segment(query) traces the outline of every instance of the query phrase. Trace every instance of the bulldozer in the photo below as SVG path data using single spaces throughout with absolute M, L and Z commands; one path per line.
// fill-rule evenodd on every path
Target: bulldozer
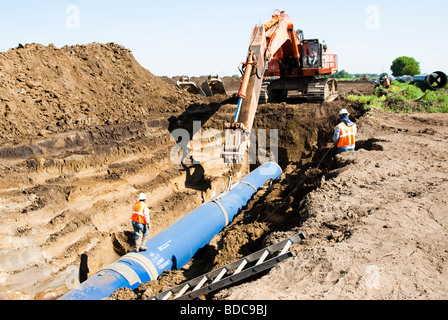
M 206 93 L 194 82 L 190 80 L 190 77 L 186 76 L 181 76 L 177 82 L 177 86 L 182 89 L 190 93 L 195 94 L 199 94 L 203 96 L 206 96 Z
M 225 122 L 225 143 L 222 155 L 226 163 L 241 162 L 250 142 L 249 136 L 251 131 L 260 98 L 272 102 L 282 101 L 288 98 L 291 93 L 310 102 L 319 103 L 334 100 L 337 96 L 337 82 L 333 79 L 324 76 L 331 76 L 338 71 L 337 55 L 329 53 L 328 45 L 317 39 L 305 39 L 303 31 L 294 29 L 294 25 L 285 11 L 276 10 L 268 23 L 253 27 L 246 61 L 240 64 L 240 70 L 243 76 L 240 88 L 238 92 L 238 102 L 233 122 Z
M 204 81 L 202 85 L 202 89 L 206 94 L 208 96 L 213 96 L 218 94 L 225 95 L 227 94 L 225 87 L 221 79 L 218 75 L 211 75 L 209 76 L 208 76 L 206 81 Z
M 190 77 L 186 76 L 181 76 L 177 82 L 178 87 L 193 94 L 197 94 L 208 97 L 213 96 L 217 94 L 226 95 L 227 93 L 224 85 L 221 79 L 218 75 L 209 75 L 206 81 L 204 81 L 200 87 L 198 84 L 190 79 Z

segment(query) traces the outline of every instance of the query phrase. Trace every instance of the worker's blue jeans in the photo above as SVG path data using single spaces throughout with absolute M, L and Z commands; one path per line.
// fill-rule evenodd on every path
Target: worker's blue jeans
M 356 150 L 353 148 L 338 148 L 338 154 L 340 154 L 346 152 L 351 152 Z
M 144 223 L 139 223 L 135 221 L 132 221 L 132 225 L 134 230 L 134 236 L 135 240 L 139 239 L 140 237 L 140 231 L 142 232 L 143 236 L 148 236 L 149 232 L 147 225 L 143 224 Z

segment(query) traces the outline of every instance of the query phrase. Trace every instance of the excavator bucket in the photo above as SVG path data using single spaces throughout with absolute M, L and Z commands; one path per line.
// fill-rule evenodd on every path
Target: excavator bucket
M 199 88 L 195 82 L 191 81 L 189 77 L 187 76 L 181 76 L 179 80 L 177 82 L 177 86 L 182 89 L 187 91 L 193 94 L 199 94 L 205 96 L 206 96 L 205 92 L 200 88 Z
M 224 149 L 221 155 L 225 163 L 241 163 L 244 159 L 244 153 L 248 148 L 249 138 L 248 134 L 243 131 L 242 129 L 238 128 L 231 128 L 229 123 L 225 123 L 225 138 Z
M 222 81 L 219 77 L 218 75 L 212 75 L 208 77 L 208 78 L 202 85 L 202 89 L 208 97 L 209 96 L 213 96 L 217 94 L 227 95 L 226 90 Z

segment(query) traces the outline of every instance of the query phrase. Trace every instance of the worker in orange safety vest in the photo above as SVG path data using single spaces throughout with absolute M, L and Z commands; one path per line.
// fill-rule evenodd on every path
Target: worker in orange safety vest
M 146 194 L 142 193 L 139 196 L 138 201 L 134 204 L 132 212 L 132 224 L 134 231 L 134 236 L 136 247 L 136 252 L 145 251 L 148 249 L 145 245 L 149 234 L 149 228 L 151 227 L 150 222 L 149 213 L 149 209 L 146 203 L 147 198 Z M 144 238 L 140 239 L 140 234 L 141 232 Z
M 342 109 L 339 113 L 339 117 L 341 121 L 335 128 L 334 133 L 333 139 L 336 144 L 337 142 L 338 154 L 349 151 L 354 151 L 355 147 L 356 139 L 355 139 L 357 132 L 357 128 L 356 124 L 349 120 L 349 113 L 346 109 Z

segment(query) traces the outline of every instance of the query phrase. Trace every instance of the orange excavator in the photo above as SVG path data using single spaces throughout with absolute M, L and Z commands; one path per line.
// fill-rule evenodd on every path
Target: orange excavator
M 294 30 L 294 26 L 289 17 L 284 11 L 276 10 L 268 23 L 253 28 L 246 62 L 242 64 L 242 82 L 238 94 L 238 103 L 233 123 L 225 123 L 225 142 L 223 156 L 226 163 L 241 162 L 244 158 L 244 152 L 248 149 L 249 137 L 263 86 L 270 102 L 285 100 L 290 92 L 311 102 L 319 102 L 330 101 L 337 96 L 337 83 L 334 79 L 326 78 L 319 78 L 319 76 L 332 75 L 337 72 L 337 55 L 329 54 L 327 45 L 316 39 L 305 40 L 301 30 Z

